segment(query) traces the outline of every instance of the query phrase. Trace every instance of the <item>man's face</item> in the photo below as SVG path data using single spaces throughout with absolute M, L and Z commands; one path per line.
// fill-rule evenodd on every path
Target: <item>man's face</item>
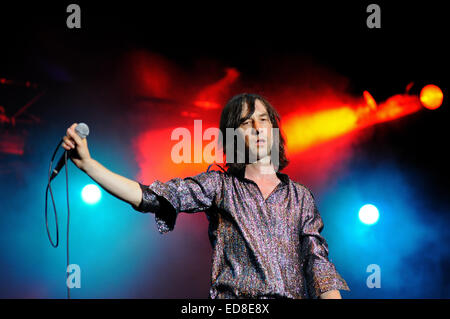
M 241 124 L 238 128 L 242 130 L 246 146 L 255 157 L 258 160 L 270 155 L 272 144 L 272 124 L 268 113 L 267 113 L 265 105 L 259 100 L 255 100 L 255 110 L 251 117 Z M 241 115 L 241 119 L 245 118 L 248 112 L 248 107 L 245 103 Z

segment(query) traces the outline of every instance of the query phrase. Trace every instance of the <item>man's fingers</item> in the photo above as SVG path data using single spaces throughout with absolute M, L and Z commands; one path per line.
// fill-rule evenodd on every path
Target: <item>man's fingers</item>
M 63 145 L 65 145 L 69 146 L 73 148 L 75 147 L 75 142 L 71 140 L 68 136 L 64 136 L 63 139 Z
M 70 127 L 67 131 L 68 136 L 69 136 L 74 140 L 77 145 L 82 145 L 82 140 L 75 131 L 73 127 Z

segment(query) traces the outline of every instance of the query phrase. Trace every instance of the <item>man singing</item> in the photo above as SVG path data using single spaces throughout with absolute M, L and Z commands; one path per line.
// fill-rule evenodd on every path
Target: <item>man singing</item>
M 173 230 L 179 212 L 191 213 L 204 211 L 209 221 L 209 236 L 213 251 L 213 260 L 209 298 L 326 298 L 341 299 L 340 290 L 350 290 L 328 257 L 328 246 L 321 234 L 323 223 L 312 193 L 307 187 L 290 179 L 288 175 L 279 172 L 289 164 L 285 154 L 285 140 L 279 132 L 280 118 L 273 106 L 262 96 L 244 93 L 233 97 L 223 109 L 220 121 L 221 143 L 226 159 L 227 171 L 208 171 L 192 177 L 171 179 L 165 183 L 157 180 L 147 186 L 111 172 L 90 156 L 86 139 L 80 139 L 74 130 L 76 123 L 68 129 L 62 145 L 66 150 L 75 149 L 71 156 L 72 161 L 107 191 L 118 198 L 132 205 L 137 211 L 154 213 L 159 232 L 164 233 Z M 229 135 L 230 130 L 238 134 Z

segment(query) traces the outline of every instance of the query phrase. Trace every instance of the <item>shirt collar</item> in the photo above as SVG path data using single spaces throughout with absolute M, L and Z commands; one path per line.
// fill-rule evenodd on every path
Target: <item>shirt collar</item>
M 245 178 L 245 165 L 242 165 L 242 166 L 231 168 L 230 168 L 226 171 L 233 175 L 242 180 L 249 180 Z M 289 176 L 286 174 L 280 172 L 276 172 L 277 177 L 280 179 L 281 183 L 281 184 L 285 184 L 288 185 L 290 180 Z

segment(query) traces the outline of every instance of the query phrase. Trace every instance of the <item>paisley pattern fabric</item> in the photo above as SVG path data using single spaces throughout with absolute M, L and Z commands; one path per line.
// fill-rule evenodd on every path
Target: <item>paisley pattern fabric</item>
M 265 200 L 256 182 L 245 178 L 245 169 L 231 171 L 211 171 L 187 178 L 174 178 L 164 183 L 157 180 L 148 186 L 140 183 L 143 195 L 139 207 L 133 206 L 136 211 L 154 213 L 158 231 L 163 234 L 174 229 L 179 212 L 189 213 L 204 212 L 209 220 L 208 234 L 213 250 L 213 260 L 209 298 L 253 298 L 257 299 L 272 298 L 317 298 L 323 293 L 330 290 L 350 290 L 328 257 L 328 246 L 321 234 L 324 225 L 311 191 L 303 185 L 290 179 L 288 175 L 278 172 L 277 176 L 281 181 Z

